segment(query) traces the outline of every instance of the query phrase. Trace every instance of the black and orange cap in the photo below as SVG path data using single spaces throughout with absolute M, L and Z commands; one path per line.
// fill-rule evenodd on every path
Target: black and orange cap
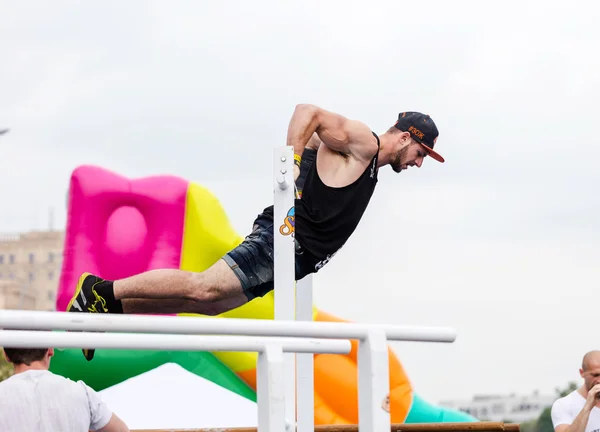
M 434 149 L 439 132 L 435 123 L 428 114 L 426 115 L 419 112 L 403 112 L 399 114 L 395 127 L 400 130 L 410 133 L 412 138 L 426 147 L 429 155 L 434 159 L 442 163 L 446 160 L 438 153 Z

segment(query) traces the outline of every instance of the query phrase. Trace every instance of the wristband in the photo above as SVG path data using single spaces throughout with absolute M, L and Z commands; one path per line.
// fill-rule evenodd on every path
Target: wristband
M 301 159 L 302 159 L 300 155 L 294 154 L 294 162 L 299 168 L 301 165 Z

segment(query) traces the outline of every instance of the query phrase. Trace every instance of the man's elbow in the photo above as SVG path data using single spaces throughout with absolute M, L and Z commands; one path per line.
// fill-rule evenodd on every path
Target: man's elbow
M 570 424 L 568 424 L 562 423 L 564 424 L 560 424 L 555 427 L 554 426 L 554 431 L 557 432 L 568 432 L 570 428 Z
M 313 133 L 306 146 L 305 149 L 314 150 L 318 150 L 322 142 L 317 133 Z
M 295 106 L 295 111 L 301 111 L 299 112 L 306 111 L 313 111 L 317 109 L 318 108 L 316 105 L 308 103 L 300 103 Z
M 130 430 L 123 420 L 119 418 L 116 414 L 113 413 L 107 425 L 97 431 L 98 432 L 130 432 Z
M 294 116 L 310 117 L 312 118 L 316 117 L 320 109 L 320 108 L 313 104 L 303 103 L 296 105 L 294 111 Z

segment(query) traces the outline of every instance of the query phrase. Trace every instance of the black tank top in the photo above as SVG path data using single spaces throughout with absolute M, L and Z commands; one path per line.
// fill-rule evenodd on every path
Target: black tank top
M 316 270 L 323 266 L 345 243 L 355 230 L 365 211 L 371 198 L 378 180 L 378 169 L 377 165 L 380 145 L 379 137 L 373 132 L 377 140 L 378 150 L 366 169 L 356 181 L 349 185 L 339 188 L 326 186 L 321 180 L 317 171 L 316 160 L 308 168 L 302 187 L 302 193 L 301 198 L 295 200 L 295 237 L 303 249 L 307 251 L 316 258 Z

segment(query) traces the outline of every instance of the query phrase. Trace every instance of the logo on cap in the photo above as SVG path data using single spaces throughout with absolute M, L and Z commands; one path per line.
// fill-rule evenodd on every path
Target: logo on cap
M 408 129 L 408 131 L 414 134 L 417 138 L 422 139 L 423 139 L 425 134 L 414 126 L 410 126 Z

